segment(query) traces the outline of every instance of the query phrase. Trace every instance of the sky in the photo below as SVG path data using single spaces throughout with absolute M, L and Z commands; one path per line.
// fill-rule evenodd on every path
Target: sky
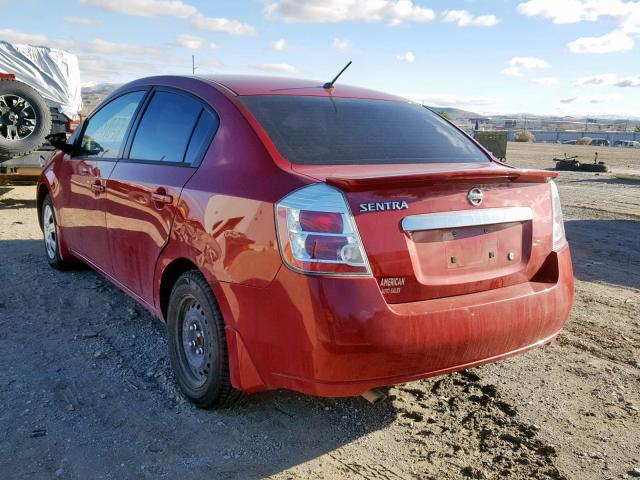
M 229 73 L 290 76 L 328 81 L 350 60 L 354 61 L 339 82 L 385 91 L 437 106 L 451 106 L 481 113 L 640 116 L 640 1 L 608 0 L 253 0 L 1 0 L 0 40 L 62 48 L 78 54 L 83 84 L 118 83 L 155 74 L 191 74 L 193 54 L 198 74 Z

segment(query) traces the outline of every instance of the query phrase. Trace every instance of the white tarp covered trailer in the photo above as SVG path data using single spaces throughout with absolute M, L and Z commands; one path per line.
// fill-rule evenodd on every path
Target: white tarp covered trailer
M 54 48 L 26 45 L 14 45 L 4 41 L 0 41 L 0 73 L 14 74 L 16 79 L 34 88 L 45 100 L 49 106 L 59 111 L 71 120 L 76 120 L 82 108 L 82 102 L 79 67 L 77 56 L 68 52 Z

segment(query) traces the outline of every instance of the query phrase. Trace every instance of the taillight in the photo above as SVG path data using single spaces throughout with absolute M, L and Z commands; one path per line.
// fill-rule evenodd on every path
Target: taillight
M 553 250 L 558 251 L 566 242 L 565 232 L 564 228 L 563 215 L 561 207 L 560 199 L 557 187 L 554 181 L 550 181 L 551 198 L 553 221 Z
M 345 199 L 340 191 L 323 183 L 317 183 L 295 191 L 276 204 L 276 215 L 279 246 L 283 260 L 290 268 L 303 273 L 342 275 L 370 275 L 370 269 L 365 252 L 352 215 Z

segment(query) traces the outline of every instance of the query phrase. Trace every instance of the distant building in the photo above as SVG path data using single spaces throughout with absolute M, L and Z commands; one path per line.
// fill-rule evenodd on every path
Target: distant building
M 504 128 L 507 129 L 515 129 L 517 125 L 517 120 L 513 119 L 508 119 L 504 121 Z

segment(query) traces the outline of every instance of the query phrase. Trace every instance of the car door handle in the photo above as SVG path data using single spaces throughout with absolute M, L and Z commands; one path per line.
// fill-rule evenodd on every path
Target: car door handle
M 93 185 L 92 183 L 91 189 L 96 193 L 102 193 L 106 190 L 105 186 L 99 183 L 94 183 Z
M 171 195 L 155 192 L 151 194 L 151 198 L 154 202 L 161 203 L 169 204 L 173 203 L 173 198 Z

